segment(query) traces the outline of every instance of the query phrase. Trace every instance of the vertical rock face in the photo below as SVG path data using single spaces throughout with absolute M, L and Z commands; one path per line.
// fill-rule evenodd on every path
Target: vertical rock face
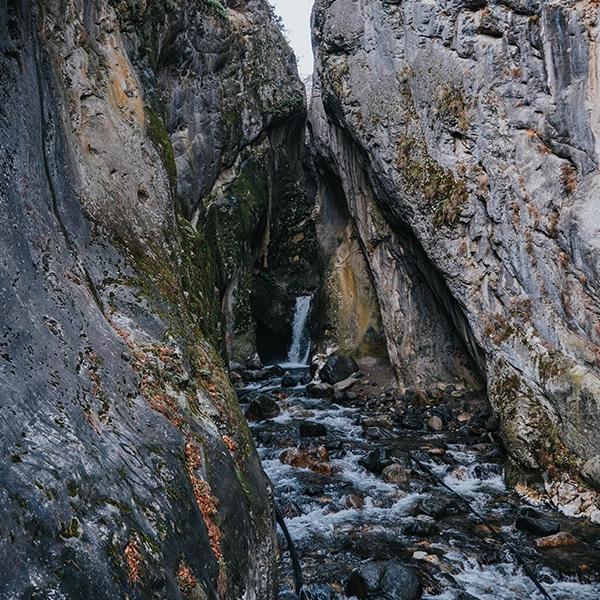
M 0 554 L 4 567 L 0 582 L 1 598 L 273 598 L 274 533 L 270 498 L 256 452 L 217 351 L 222 340 L 221 300 L 227 316 L 236 277 L 248 276 L 244 252 L 266 252 L 265 224 L 278 200 L 264 186 L 263 169 L 272 175 L 300 163 L 298 151 L 286 153 L 290 139 L 303 133 L 296 123 L 306 111 L 292 56 L 263 0 L 219 1 L 16 0 L 0 5 L 0 196 L 2 219 L 0 242 L 0 355 L 2 464 L 0 468 Z M 226 219 L 236 213 L 233 228 Z
M 598 147 L 598 6 L 593 1 L 439 1 L 317 0 L 313 17 L 317 67 L 310 118 L 316 151 L 340 179 L 349 213 L 355 223 L 381 306 L 390 356 L 401 380 L 410 385 L 429 377 L 445 378 L 476 365 L 485 374 L 492 403 L 499 416 L 509 453 L 523 468 L 549 472 L 552 480 L 565 470 L 575 474 L 582 463 L 600 454 L 598 258 L 599 224 L 596 208 L 599 196 Z

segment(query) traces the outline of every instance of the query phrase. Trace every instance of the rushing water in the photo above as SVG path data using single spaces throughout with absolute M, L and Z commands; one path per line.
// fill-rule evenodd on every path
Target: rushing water
M 507 542 L 517 549 L 554 600 L 598 600 L 600 596 L 599 529 L 583 521 L 566 518 L 547 509 L 547 514 L 561 523 L 562 530 L 571 532 L 579 541 L 578 546 L 542 551 L 535 547 L 535 538 L 515 529 L 515 520 L 522 501 L 505 486 L 503 474 L 504 457 L 498 444 L 479 435 L 450 429 L 440 433 L 404 429 L 402 423 L 381 419 L 382 404 L 336 403 L 331 399 L 309 397 L 301 386 L 287 391 L 277 389 L 277 379 L 270 386 L 282 411 L 277 418 L 252 425 L 264 468 L 274 484 L 276 498 L 284 514 L 304 568 L 305 584 L 324 585 L 333 592 L 319 597 L 344 599 L 343 585 L 353 569 L 371 560 L 396 561 L 415 566 L 424 585 L 424 600 L 481 599 L 530 600 L 543 598 L 509 549 Z M 418 457 L 419 462 L 412 465 L 409 483 L 398 486 L 363 468 L 359 461 L 368 451 L 387 447 L 400 455 Z M 282 452 L 290 448 L 308 451 L 327 447 L 330 472 L 325 474 L 283 463 Z M 320 438 L 301 438 L 298 425 L 306 421 L 326 425 L 328 434 Z M 282 590 L 292 588 L 291 567 L 285 551 L 281 559 Z M 432 503 L 453 502 L 455 511 L 430 517 Z M 471 514 L 459 500 L 463 497 L 474 510 Z M 359 506 L 349 502 L 349 497 L 360 497 Z M 443 455 L 433 450 L 445 448 Z
M 296 298 L 296 303 L 292 331 L 292 341 L 288 353 L 287 362 L 285 366 L 289 368 L 307 366 L 310 354 L 310 335 L 308 325 L 312 296 L 301 296 Z

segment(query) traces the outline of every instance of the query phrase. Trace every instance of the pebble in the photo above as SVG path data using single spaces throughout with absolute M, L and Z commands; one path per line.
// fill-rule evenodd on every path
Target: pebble
M 435 416 L 430 417 L 427 422 L 428 427 L 433 431 L 438 432 L 442 431 L 444 429 L 444 425 L 442 420 L 439 416 L 433 415 Z
M 535 542 L 536 547 L 543 549 L 559 548 L 560 547 L 573 546 L 578 544 L 578 540 L 571 534 L 567 532 L 559 532 L 559 533 L 549 536 L 538 538 Z

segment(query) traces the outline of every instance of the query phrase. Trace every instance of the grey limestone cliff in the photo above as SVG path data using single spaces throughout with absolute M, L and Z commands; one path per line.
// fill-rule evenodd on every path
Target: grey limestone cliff
M 317 62 L 310 119 L 316 153 L 339 181 L 358 234 L 380 304 L 390 358 L 403 385 L 422 386 L 431 377 L 446 381 L 467 371 L 483 373 L 509 454 L 522 470 L 546 474 L 547 489 L 577 510 L 598 516 L 596 505 L 577 500 L 578 472 L 589 477 L 600 448 L 599 292 L 598 215 L 599 181 L 598 4 L 590 1 L 483 0 L 479 1 L 317 0 L 312 19 Z

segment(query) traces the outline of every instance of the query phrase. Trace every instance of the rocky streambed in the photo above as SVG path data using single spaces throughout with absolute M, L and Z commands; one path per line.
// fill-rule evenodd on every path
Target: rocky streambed
M 302 564 L 306 598 L 325 600 L 349 598 L 456 600 L 540 598 L 594 600 L 600 597 L 600 527 L 585 520 L 568 518 L 542 504 L 528 505 L 505 485 L 505 457 L 483 392 L 449 386 L 398 397 L 384 371 L 371 364 L 361 378 L 333 389 L 326 385 L 306 385 L 310 379 L 305 369 L 284 375 L 276 368 L 268 375 L 244 374 L 247 380 L 259 378 L 261 382 L 239 383 L 240 397 L 250 419 L 265 471 L 273 483 L 275 495 Z M 280 600 L 295 598 L 293 571 L 284 536 L 280 536 Z

